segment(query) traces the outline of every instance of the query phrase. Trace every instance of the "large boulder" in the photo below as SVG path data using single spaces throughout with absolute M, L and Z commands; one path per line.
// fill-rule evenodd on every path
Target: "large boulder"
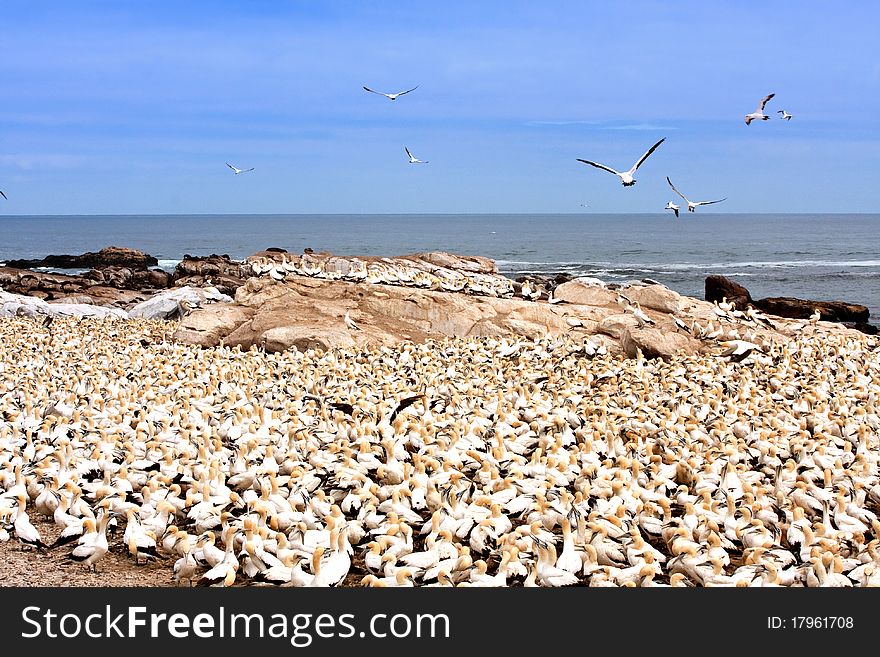
M 681 295 L 670 289 L 660 284 L 644 285 L 627 287 L 624 293 L 631 301 L 636 302 L 644 309 L 650 309 L 666 313 L 675 314 L 680 312 L 683 308 L 684 304 Z
M 188 313 L 182 318 L 178 327 L 174 334 L 174 339 L 180 342 L 206 347 L 216 346 L 223 343 L 223 339 L 245 323 L 254 315 L 253 309 L 248 308 L 231 303 L 213 303 L 195 312 Z
M 622 339 L 625 332 L 639 328 L 639 321 L 632 314 L 615 314 L 607 317 L 598 323 L 596 331 L 616 339 Z
M 232 298 L 212 288 L 202 288 L 182 287 L 163 291 L 136 305 L 128 311 L 128 317 L 132 318 L 155 319 L 170 319 L 184 316 L 191 309 L 213 302 L 231 302 Z
M 704 297 L 706 301 L 713 302 L 721 302 L 726 298 L 727 302 L 734 303 L 736 309 L 745 310 L 752 302 L 752 298 L 748 290 L 740 284 L 722 275 L 711 275 L 706 277 Z
M 643 328 L 629 328 L 624 330 L 620 340 L 624 353 L 629 357 L 636 357 L 639 351 L 647 358 L 657 358 L 668 359 L 680 353 L 696 353 L 700 348 L 702 343 L 683 334 L 651 327 Z
M 390 345 L 406 340 L 421 341 L 429 338 L 491 336 L 524 336 L 559 335 L 573 331 L 591 334 L 607 309 L 571 304 L 557 305 L 514 298 L 499 298 L 377 284 L 372 284 L 290 275 L 281 282 L 265 277 L 252 277 L 236 290 L 235 306 L 246 309 L 246 314 L 234 315 L 225 310 L 207 308 L 194 310 L 182 320 L 176 339 L 190 343 L 239 345 L 245 349 L 255 345 L 273 351 L 341 346 Z M 347 312 L 359 329 L 348 328 L 343 320 Z
M 555 288 L 553 296 L 557 299 L 570 303 L 593 306 L 605 306 L 616 304 L 616 293 L 602 286 L 593 284 L 580 279 L 576 279 L 560 284 Z

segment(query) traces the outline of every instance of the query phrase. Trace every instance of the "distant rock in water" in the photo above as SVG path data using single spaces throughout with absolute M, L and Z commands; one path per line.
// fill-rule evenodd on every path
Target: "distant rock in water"
M 869 320 L 869 309 L 863 305 L 837 301 L 814 301 L 788 297 L 774 297 L 755 300 L 754 305 L 759 309 L 767 313 L 783 317 L 798 319 L 807 319 L 818 309 L 822 321 L 861 323 Z
M 842 323 L 868 334 L 877 334 L 877 328 L 868 323 L 869 317 L 869 308 L 863 305 L 840 301 L 823 301 L 807 300 L 790 297 L 770 297 L 757 300 L 753 300 L 748 290 L 743 286 L 721 275 L 709 275 L 705 281 L 705 299 L 710 302 L 721 301 L 726 297 L 727 301 L 735 303 L 736 310 L 744 310 L 750 305 L 768 314 L 791 319 L 809 319 L 817 310 L 820 314 L 820 320 Z
M 38 260 L 13 260 L 7 261 L 6 266 L 12 268 L 27 269 L 41 267 L 46 267 L 64 269 L 75 269 L 96 268 L 112 266 L 125 267 L 132 269 L 143 270 L 149 267 L 158 265 L 158 260 L 154 257 L 135 249 L 111 246 L 104 248 L 97 252 L 89 252 L 79 255 L 50 255 Z

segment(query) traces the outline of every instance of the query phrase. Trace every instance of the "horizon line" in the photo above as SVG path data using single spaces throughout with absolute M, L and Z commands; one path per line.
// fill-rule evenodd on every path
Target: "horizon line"
M 668 216 L 668 214 L 660 211 L 630 212 L 552 212 L 534 211 L 532 212 L 298 212 L 294 213 L 272 212 L 237 213 L 208 212 L 192 213 L 181 212 L 155 213 L 74 213 L 66 214 L 56 213 L 34 214 L 0 214 L 0 219 L 25 217 L 30 218 L 57 217 L 127 217 L 222 216 L 227 217 L 250 216 L 416 216 L 530 216 L 538 215 L 555 216 L 613 215 L 618 216 L 643 215 L 659 215 Z M 758 214 L 771 215 L 879 215 L 879 211 L 824 212 L 808 211 L 763 211 L 741 212 L 702 212 L 700 216 L 721 216 L 754 215 Z

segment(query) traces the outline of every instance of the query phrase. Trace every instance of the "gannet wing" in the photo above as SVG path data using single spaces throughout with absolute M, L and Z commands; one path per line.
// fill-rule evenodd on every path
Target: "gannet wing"
M 775 96 L 775 93 L 771 93 L 763 98 L 760 103 L 758 109 L 758 111 L 762 112 L 767 102 Z
M 582 159 L 576 158 L 580 162 L 602 169 L 616 175 L 620 175 L 621 173 L 609 167 L 595 162 Z
M 665 141 L 664 137 L 657 142 L 636 162 L 631 170 L 633 172 L 638 169 L 641 164 L 649 157 L 659 145 Z
M 668 176 L 666 178 L 669 185 L 675 193 L 676 193 L 683 199 L 687 202 L 690 203 L 690 202 L 671 182 L 671 181 Z
M 721 202 L 727 199 L 726 198 L 726 197 L 721 199 L 709 201 L 700 201 L 693 204 L 696 205 L 705 205 L 717 203 Z

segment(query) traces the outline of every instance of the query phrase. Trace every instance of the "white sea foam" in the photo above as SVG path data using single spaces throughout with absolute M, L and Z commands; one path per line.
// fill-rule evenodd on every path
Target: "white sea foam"
M 558 261 L 543 262 L 531 261 L 496 260 L 497 267 L 504 269 L 541 266 L 544 270 L 551 268 L 566 268 L 577 267 L 585 269 L 596 267 L 602 267 L 614 270 L 647 271 L 682 271 L 708 269 L 752 268 L 761 269 L 817 267 L 856 267 L 861 268 L 880 267 L 880 260 L 793 260 L 771 261 L 748 261 L 701 263 L 611 263 L 606 261 L 586 262 Z M 609 268 L 612 264 L 617 265 Z

